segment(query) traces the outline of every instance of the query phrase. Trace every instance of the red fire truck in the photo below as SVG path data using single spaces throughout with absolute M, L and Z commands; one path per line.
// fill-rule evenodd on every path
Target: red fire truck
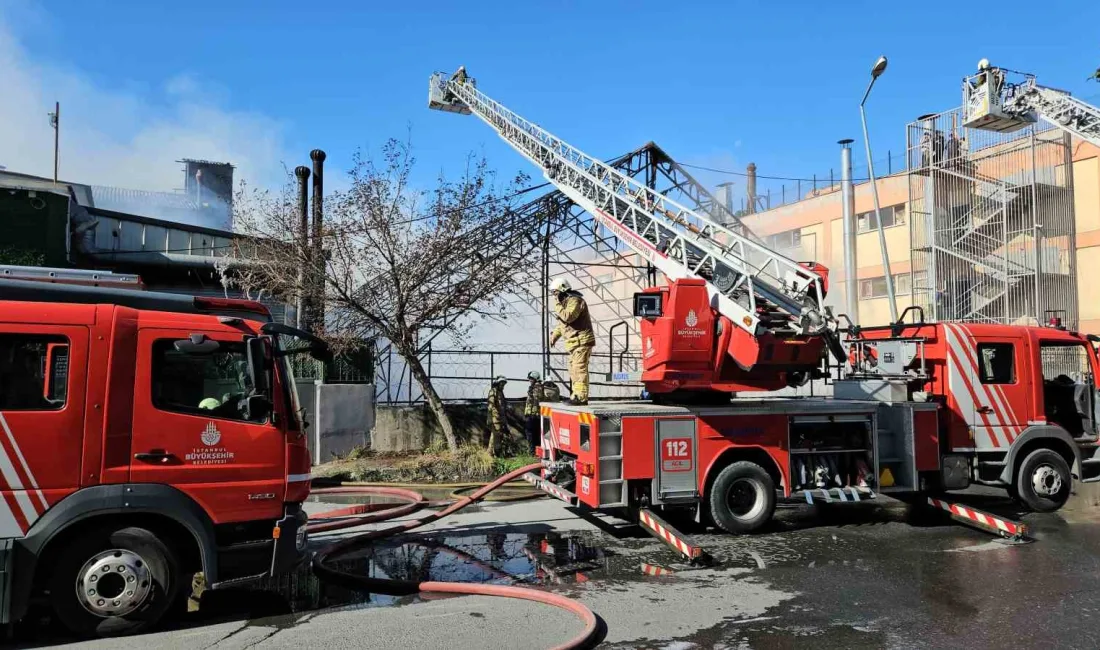
M 210 588 L 290 570 L 300 561 L 305 542 L 305 516 L 300 505 L 309 494 L 311 466 L 287 356 L 305 350 L 324 357 L 323 343 L 306 333 L 270 321 L 268 309 L 256 302 L 57 283 L 57 276 L 48 282 L 0 279 L 0 623 L 15 623 L 35 601 L 50 605 L 60 622 L 81 635 L 128 633 L 152 625 L 186 596 L 194 573 L 201 571 Z
M 918 308 L 912 325 L 900 321 L 884 328 L 843 328 L 825 304 L 829 271 L 819 264 L 791 260 L 754 237 L 730 211 L 694 209 L 580 150 L 486 95 L 463 68 L 454 74 L 435 73 L 429 81 L 429 108 L 476 116 L 537 167 L 564 195 L 591 215 L 593 229 L 604 230 L 663 274 L 669 283 L 635 295 L 634 313 L 641 321 L 643 371 L 633 378 L 642 381 L 653 402 L 612 402 L 578 406 L 542 404 L 542 475 L 527 480 L 565 501 L 602 509 L 625 509 L 660 538 L 694 558 L 699 554 L 653 511 L 682 507 L 732 533 L 756 530 L 771 518 L 778 496 L 829 501 L 859 501 L 881 492 L 916 492 L 961 489 L 973 483 L 1002 486 L 1034 510 L 1057 510 L 1067 500 L 1074 475 L 1084 481 L 1100 480 L 1097 438 L 1096 338 L 1049 327 L 926 323 Z M 841 365 L 832 398 L 731 398 L 734 393 L 773 391 L 827 376 L 826 351 Z M 1018 537 L 1022 526 L 934 498 L 931 503 L 993 530 Z
M 580 406 L 542 404 L 544 474 L 531 480 L 565 500 L 600 509 L 624 508 L 647 516 L 645 510 L 683 508 L 729 532 L 753 532 L 770 519 L 778 496 L 814 502 L 860 501 L 882 493 L 934 492 L 967 488 L 971 483 L 1002 487 L 1034 511 L 1053 511 L 1068 499 L 1074 477 L 1086 482 L 1100 480 L 1100 458 L 1097 454 L 1097 337 L 1064 330 L 1055 318 L 1049 327 L 982 324 L 925 323 L 919 309 L 912 309 L 916 323 L 849 331 L 850 369 L 833 386 L 833 398 L 734 398 L 721 405 L 681 405 L 656 402 L 609 402 Z M 705 292 L 694 291 L 697 281 L 687 280 L 661 289 L 668 300 L 652 301 L 653 291 L 635 297 L 645 349 L 643 379 L 654 390 L 691 374 L 682 361 L 695 355 L 703 372 L 722 352 L 714 326 L 698 337 L 699 313 L 710 314 Z M 776 358 L 765 340 L 761 358 Z

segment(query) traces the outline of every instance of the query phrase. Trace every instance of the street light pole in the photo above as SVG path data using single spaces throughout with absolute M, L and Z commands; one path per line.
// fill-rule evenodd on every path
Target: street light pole
M 880 56 L 873 67 L 871 73 L 871 78 L 860 104 L 860 112 L 867 159 L 869 180 L 871 185 L 876 219 L 890 311 L 891 322 L 897 322 L 897 310 L 893 280 L 882 220 L 878 190 L 873 168 L 873 164 L 864 105 L 876 80 L 885 70 L 887 66 L 887 60 L 885 56 Z
M 55 102 L 55 111 L 49 114 L 51 126 L 53 127 L 55 133 L 54 142 L 54 159 L 53 180 L 54 184 L 58 184 L 59 168 L 59 143 L 60 121 L 60 111 L 59 102 Z

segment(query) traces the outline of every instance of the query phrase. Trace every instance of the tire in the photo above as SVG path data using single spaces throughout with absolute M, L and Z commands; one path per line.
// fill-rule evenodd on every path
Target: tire
M 82 637 L 105 637 L 132 634 L 153 628 L 174 605 L 182 600 L 186 583 L 182 575 L 179 557 L 173 548 L 148 529 L 135 527 L 96 529 L 69 542 L 58 554 L 49 583 L 50 601 L 56 618 L 72 632 Z
M 1069 466 L 1061 455 L 1049 449 L 1037 449 L 1029 454 L 1022 462 L 1015 478 L 1015 487 L 1021 501 L 1032 510 L 1038 512 L 1053 512 L 1062 507 L 1069 498 L 1072 485 L 1072 478 Z
M 748 461 L 738 461 L 722 469 L 711 488 L 709 502 L 711 516 L 717 526 L 725 532 L 737 534 L 749 533 L 758 529 L 771 519 L 776 504 L 775 485 L 769 474 L 758 464 Z

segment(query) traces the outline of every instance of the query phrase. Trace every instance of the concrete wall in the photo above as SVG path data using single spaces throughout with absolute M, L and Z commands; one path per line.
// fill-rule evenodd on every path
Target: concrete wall
M 370 437 L 371 450 L 382 452 L 396 452 L 419 451 L 427 447 L 434 441 L 443 439 L 443 435 L 434 416 L 425 404 L 409 406 L 378 406 L 376 410 L 376 421 Z M 486 425 L 487 413 L 485 403 L 447 404 L 446 408 L 456 429 L 456 433 L 460 443 L 467 442 L 481 443 L 487 431 Z M 521 440 L 523 435 L 523 400 L 509 401 L 508 421 L 513 440 Z
M 299 391 L 307 393 L 313 392 L 312 399 L 302 395 L 303 408 L 311 401 L 312 408 L 306 412 L 311 425 L 307 426 L 307 435 L 310 441 L 311 452 L 315 463 L 323 463 L 346 454 L 356 447 L 367 447 L 370 443 L 370 432 L 375 425 L 374 384 L 331 384 L 315 383 L 312 391 Z

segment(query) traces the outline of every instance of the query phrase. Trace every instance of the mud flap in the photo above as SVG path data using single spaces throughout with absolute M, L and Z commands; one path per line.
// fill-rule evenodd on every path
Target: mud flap
M 288 508 L 285 516 L 276 523 L 272 534 L 274 541 L 270 575 L 275 576 L 292 571 L 303 561 L 306 542 L 306 524 L 308 520 L 306 514 L 298 506 Z

